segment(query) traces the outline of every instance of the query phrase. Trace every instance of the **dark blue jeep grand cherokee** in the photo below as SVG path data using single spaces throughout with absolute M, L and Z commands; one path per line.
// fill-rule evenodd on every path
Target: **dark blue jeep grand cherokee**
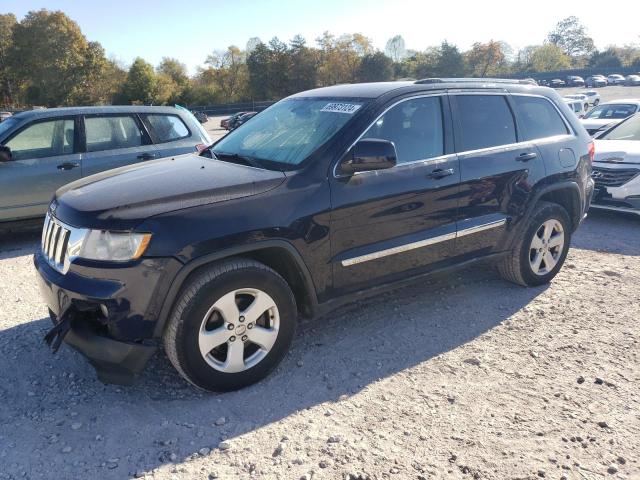
M 334 86 L 300 93 L 280 101 L 200 154 L 181 156 L 117 169 L 83 179 L 60 189 L 50 205 L 35 262 L 43 294 L 55 325 L 46 338 L 57 347 L 62 339 L 85 355 L 105 381 L 127 382 L 140 372 L 161 341 L 176 370 L 194 385 L 209 390 L 229 390 L 246 386 L 266 376 L 284 356 L 293 338 L 298 316 L 315 316 L 348 299 L 469 262 L 492 259 L 506 279 L 527 286 L 548 283 L 563 266 L 572 235 L 586 213 L 592 193 L 591 167 L 593 141 L 554 90 L 501 80 L 429 79 L 421 81 Z

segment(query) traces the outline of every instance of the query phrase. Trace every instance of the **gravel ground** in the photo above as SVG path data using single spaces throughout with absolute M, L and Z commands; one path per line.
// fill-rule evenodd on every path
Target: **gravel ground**
M 0 239 L 0 353 L 0 479 L 81 478 L 119 479 L 133 476 L 160 479 L 258 478 L 275 479 L 415 479 L 448 478 L 475 479 L 640 479 L 640 431 L 638 306 L 640 301 L 640 218 L 593 212 L 578 232 L 564 269 L 549 287 L 526 289 L 501 281 L 488 267 L 463 270 L 341 309 L 328 316 L 301 325 L 290 354 L 269 379 L 239 392 L 211 395 L 194 390 L 175 373 L 163 354 L 155 356 L 141 380 L 133 387 L 103 386 L 81 356 L 65 346 L 54 356 L 46 349 L 41 338 L 50 325 L 35 285 L 31 254 L 38 241 L 34 233 Z

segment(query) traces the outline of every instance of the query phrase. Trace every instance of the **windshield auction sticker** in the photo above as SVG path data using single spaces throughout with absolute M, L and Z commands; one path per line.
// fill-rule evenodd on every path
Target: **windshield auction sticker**
M 320 110 L 323 112 L 329 112 L 338 113 L 353 114 L 362 106 L 357 104 L 341 103 L 329 103 Z

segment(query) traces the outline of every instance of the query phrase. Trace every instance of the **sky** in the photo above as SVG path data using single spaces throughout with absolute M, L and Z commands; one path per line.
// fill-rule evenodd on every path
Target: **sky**
M 640 23 L 636 14 L 624 15 L 623 10 L 635 9 L 640 13 L 640 7 L 630 7 L 636 1 L 598 2 L 590 0 L 510 0 L 467 0 L 430 2 L 426 0 L 272 0 L 267 1 L 229 0 L 0 0 L 0 13 L 13 13 L 20 19 L 29 11 L 43 8 L 63 11 L 78 23 L 88 39 L 102 44 L 108 54 L 128 65 L 137 55 L 157 65 L 164 56 L 179 58 L 193 74 L 212 51 L 236 45 L 244 49 L 249 38 L 256 36 L 266 42 L 275 36 L 286 42 L 299 33 L 311 44 L 326 30 L 337 35 L 344 33 L 361 33 L 372 39 L 374 46 L 383 50 L 388 39 L 397 34 L 403 35 L 408 49 L 422 50 L 446 40 L 466 50 L 474 41 L 502 40 L 516 49 L 533 44 L 540 44 L 558 21 L 570 15 L 578 15 L 600 50 L 611 44 L 640 43 Z

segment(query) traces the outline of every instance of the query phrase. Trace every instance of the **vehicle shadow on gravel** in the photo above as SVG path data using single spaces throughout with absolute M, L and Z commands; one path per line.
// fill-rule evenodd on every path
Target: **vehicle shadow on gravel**
M 546 287 L 526 289 L 504 282 L 489 267 L 477 267 L 419 283 L 339 309 L 324 317 L 301 324 L 290 354 L 272 375 L 256 385 L 232 393 L 212 394 L 197 390 L 179 377 L 161 351 L 154 357 L 137 384 L 127 387 L 100 384 L 88 363 L 66 345 L 54 357 L 44 346 L 42 337 L 51 324 L 46 318 L 0 331 L 0 345 L 4 358 L 0 365 L 0 425 L 12 425 L 12 429 L 0 428 L 0 458 L 7 473 L 17 475 L 29 470 L 32 477 L 48 477 L 48 472 L 65 471 L 72 477 L 83 475 L 93 478 L 118 478 L 169 463 L 179 464 L 205 448 L 215 448 L 222 439 L 229 439 L 234 448 L 243 448 L 241 435 L 311 407 L 332 404 L 386 378 L 402 372 L 445 352 L 459 347 L 494 328 L 544 291 Z M 428 386 L 429 380 L 414 371 L 407 373 Z M 37 465 L 52 470 L 39 472 Z M 447 370 L 460 366 L 442 365 Z
M 600 252 L 628 255 L 640 256 L 640 215 L 590 209 L 587 218 L 574 235 L 572 239 L 572 247 Z
M 4 259 L 13 258 L 35 253 L 39 241 L 41 236 L 41 228 L 37 229 L 32 229 L 14 232 L 4 232 L 0 231 L 0 260 Z

